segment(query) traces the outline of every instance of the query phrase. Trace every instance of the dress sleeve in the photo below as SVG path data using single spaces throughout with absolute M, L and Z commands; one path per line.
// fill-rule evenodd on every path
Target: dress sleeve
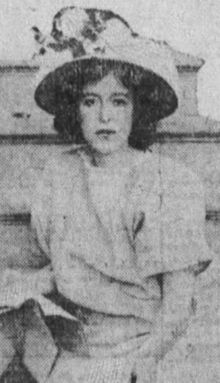
M 205 237 L 205 202 L 203 186 L 198 177 L 188 169 L 181 166 L 176 166 L 160 173 L 160 185 L 157 190 L 157 208 L 152 209 L 148 206 L 143 213 L 144 219 L 141 229 L 136 238 L 136 247 L 138 263 L 138 269 L 143 277 L 184 269 L 192 267 L 195 272 L 199 272 L 209 264 L 212 258 L 211 251 L 208 246 Z M 150 209 L 154 212 L 152 214 L 148 213 Z M 155 191 L 154 200 L 156 197 Z
M 50 251 L 49 236 L 51 220 L 52 202 L 52 190 L 53 192 L 52 183 L 52 164 L 48 163 L 44 169 L 42 177 L 37 184 L 34 192 L 32 197 L 31 212 L 31 229 L 32 233 L 33 241 L 38 249 L 39 249 L 41 254 L 47 261 L 50 260 Z

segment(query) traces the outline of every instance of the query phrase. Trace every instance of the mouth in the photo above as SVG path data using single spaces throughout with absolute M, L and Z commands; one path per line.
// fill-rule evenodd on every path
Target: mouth
M 102 130 L 98 130 L 96 133 L 96 135 L 101 136 L 109 136 L 117 133 L 116 132 L 115 130 L 105 129 L 100 129 Z
M 101 129 L 96 132 L 96 135 L 102 140 L 104 140 L 109 141 L 111 138 L 112 137 L 116 134 L 116 131 L 111 129 Z

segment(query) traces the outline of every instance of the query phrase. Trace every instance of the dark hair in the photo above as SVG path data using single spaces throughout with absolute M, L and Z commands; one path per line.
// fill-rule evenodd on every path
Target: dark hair
M 81 144 L 85 142 L 81 128 L 78 107 L 82 92 L 83 87 L 88 84 L 99 81 L 111 71 L 119 81 L 128 89 L 132 91 L 134 102 L 134 113 L 133 124 L 129 139 L 129 145 L 134 148 L 140 150 L 145 150 L 155 141 L 156 129 L 156 125 L 160 117 L 159 112 L 159 108 L 155 108 L 155 99 L 157 96 L 155 92 L 155 83 L 158 77 L 152 73 L 148 73 L 143 69 L 127 63 L 110 60 L 103 60 L 96 59 L 92 60 L 83 60 L 74 63 L 74 66 L 66 68 L 69 73 L 65 73 L 65 79 L 60 79 L 58 88 L 56 90 L 56 114 L 54 120 L 54 129 L 63 136 L 66 140 L 70 140 L 77 144 Z

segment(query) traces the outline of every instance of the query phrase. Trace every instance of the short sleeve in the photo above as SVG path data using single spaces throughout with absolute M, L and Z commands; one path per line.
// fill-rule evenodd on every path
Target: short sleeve
M 33 238 L 42 251 L 44 256 L 49 259 L 50 250 L 49 237 L 51 219 L 52 203 L 52 190 L 53 192 L 52 183 L 52 178 L 53 168 L 51 162 L 46 165 L 41 178 L 38 182 L 35 188 L 34 192 L 32 196 L 31 211 L 31 227 Z
M 204 188 L 198 177 L 187 168 L 180 165 L 168 165 L 164 166 L 160 172 L 160 179 L 152 197 L 151 206 L 155 204 L 155 208 L 150 210 L 154 212 L 149 214 L 149 200 L 143 213 L 145 218 L 141 229 L 136 240 L 136 245 L 138 264 L 139 269 L 143 277 L 193 267 L 195 271 L 201 263 L 207 262 L 208 265 L 211 260 L 211 251 L 208 246 L 205 237 L 205 207 Z

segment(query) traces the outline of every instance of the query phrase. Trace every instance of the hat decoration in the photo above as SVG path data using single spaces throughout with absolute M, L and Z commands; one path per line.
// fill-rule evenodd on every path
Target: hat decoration
M 120 46 L 128 42 L 128 40 L 137 35 L 132 31 L 127 22 L 117 15 L 110 11 L 105 11 L 93 9 L 84 9 L 73 7 L 63 9 L 54 16 L 52 32 L 49 37 L 41 38 L 40 45 L 39 55 L 43 55 L 51 50 L 55 52 L 62 52 L 68 50 L 71 54 L 71 58 L 79 58 L 83 56 L 95 54 L 107 54 L 108 50 L 114 50 L 114 46 Z M 40 42 L 37 34 L 37 41 Z
M 140 67 L 160 77 L 161 86 L 167 86 L 173 94 L 173 107 L 165 108 L 163 117 L 173 112 L 177 105 L 178 85 L 178 75 L 170 51 L 165 44 L 142 38 L 132 30 L 128 23 L 120 16 L 108 10 L 87 9 L 75 7 L 68 7 L 63 9 L 54 16 L 51 34 L 47 37 L 40 39 L 39 57 L 41 57 L 42 66 L 37 80 L 39 84 L 36 91 L 35 96 L 36 101 L 40 107 L 50 113 L 55 114 L 56 105 L 53 95 L 55 92 L 55 84 L 59 82 L 58 77 L 63 76 L 68 66 L 80 61 L 93 58 L 104 60 L 111 60 L 129 63 Z

